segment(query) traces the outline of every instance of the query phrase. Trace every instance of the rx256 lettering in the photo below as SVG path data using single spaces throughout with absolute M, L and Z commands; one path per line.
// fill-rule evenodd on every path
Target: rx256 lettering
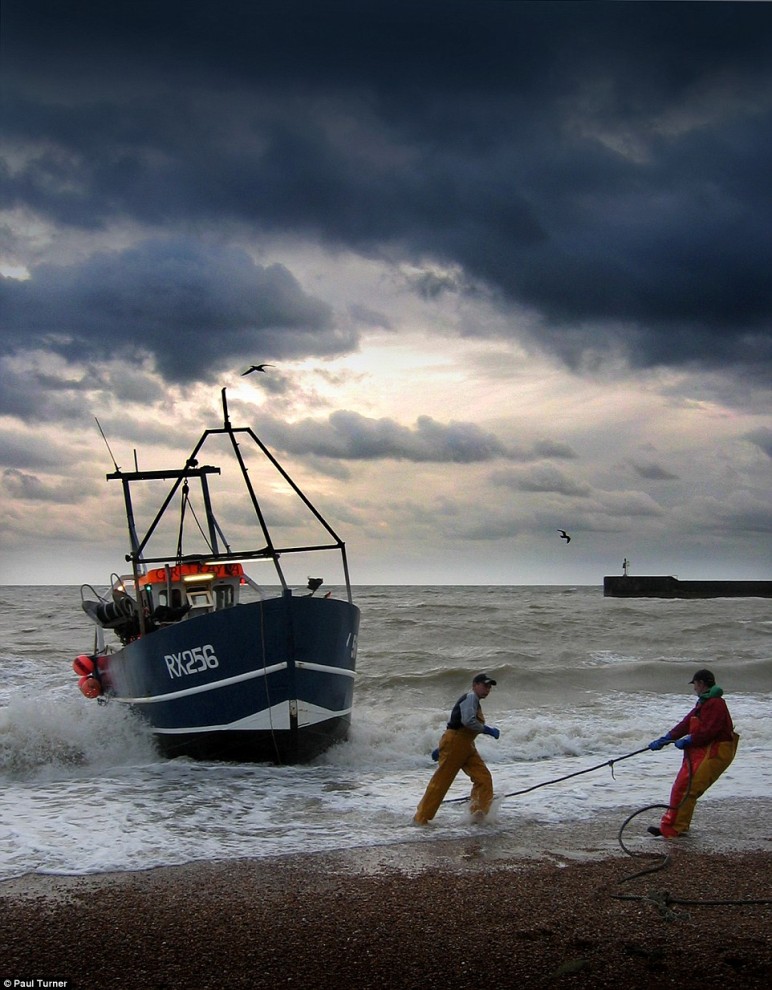
M 216 655 L 214 648 L 210 643 L 205 645 L 193 647 L 175 654 L 168 654 L 164 656 L 169 675 L 172 679 L 203 672 L 219 666 L 219 661 Z

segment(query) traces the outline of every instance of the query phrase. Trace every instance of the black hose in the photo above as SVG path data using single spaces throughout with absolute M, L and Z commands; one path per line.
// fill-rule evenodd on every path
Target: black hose
M 670 852 L 666 844 L 665 851 L 660 853 L 634 852 L 626 846 L 622 837 L 625 828 L 633 819 L 644 812 L 654 809 L 677 810 L 682 806 L 687 799 L 691 789 L 693 772 L 691 758 L 688 748 L 683 751 L 689 774 L 688 786 L 681 800 L 677 806 L 654 804 L 642 807 L 631 814 L 622 824 L 618 832 L 617 839 L 622 850 L 632 857 L 639 857 L 654 858 L 658 860 L 653 866 L 622 878 L 617 882 L 622 883 L 663 869 L 668 863 L 670 859 Z

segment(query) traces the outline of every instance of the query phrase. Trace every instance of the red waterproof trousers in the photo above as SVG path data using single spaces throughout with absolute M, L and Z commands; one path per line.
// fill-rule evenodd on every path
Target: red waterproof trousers
M 672 786 L 669 807 L 661 819 L 660 828 L 662 835 L 669 838 L 674 838 L 688 830 L 698 798 L 715 782 L 731 763 L 735 755 L 739 739 L 737 733 L 733 733 L 732 741 L 712 742 L 700 747 L 691 746 L 684 750 L 684 760 Z
M 430 781 L 414 815 L 414 821 L 424 825 L 434 817 L 459 769 L 472 779 L 472 788 L 470 800 L 470 810 L 473 815 L 486 815 L 493 801 L 493 785 L 490 772 L 476 749 L 475 742 L 478 734 L 463 727 L 457 730 L 447 729 L 442 735 L 439 748 L 439 764 Z

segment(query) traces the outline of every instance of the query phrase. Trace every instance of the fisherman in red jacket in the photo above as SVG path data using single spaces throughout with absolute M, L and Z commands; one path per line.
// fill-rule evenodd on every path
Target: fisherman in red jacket
M 672 786 L 669 806 L 662 818 L 659 826 L 649 826 L 648 831 L 651 835 L 675 838 L 688 830 L 697 800 L 719 777 L 734 759 L 739 737 L 735 731 L 729 711 L 723 697 L 723 690 L 716 685 L 713 672 L 702 668 L 693 677 L 691 683 L 698 698 L 697 704 L 688 715 L 665 735 L 649 744 L 650 750 L 659 750 L 672 741 L 684 754 L 683 762 Z

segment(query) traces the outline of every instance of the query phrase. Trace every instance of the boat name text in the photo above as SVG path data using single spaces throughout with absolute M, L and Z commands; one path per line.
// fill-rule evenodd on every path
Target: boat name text
M 170 677 L 173 678 L 201 672 L 218 667 L 219 662 L 211 643 L 203 646 L 197 646 L 176 654 L 166 654 L 164 658 Z

